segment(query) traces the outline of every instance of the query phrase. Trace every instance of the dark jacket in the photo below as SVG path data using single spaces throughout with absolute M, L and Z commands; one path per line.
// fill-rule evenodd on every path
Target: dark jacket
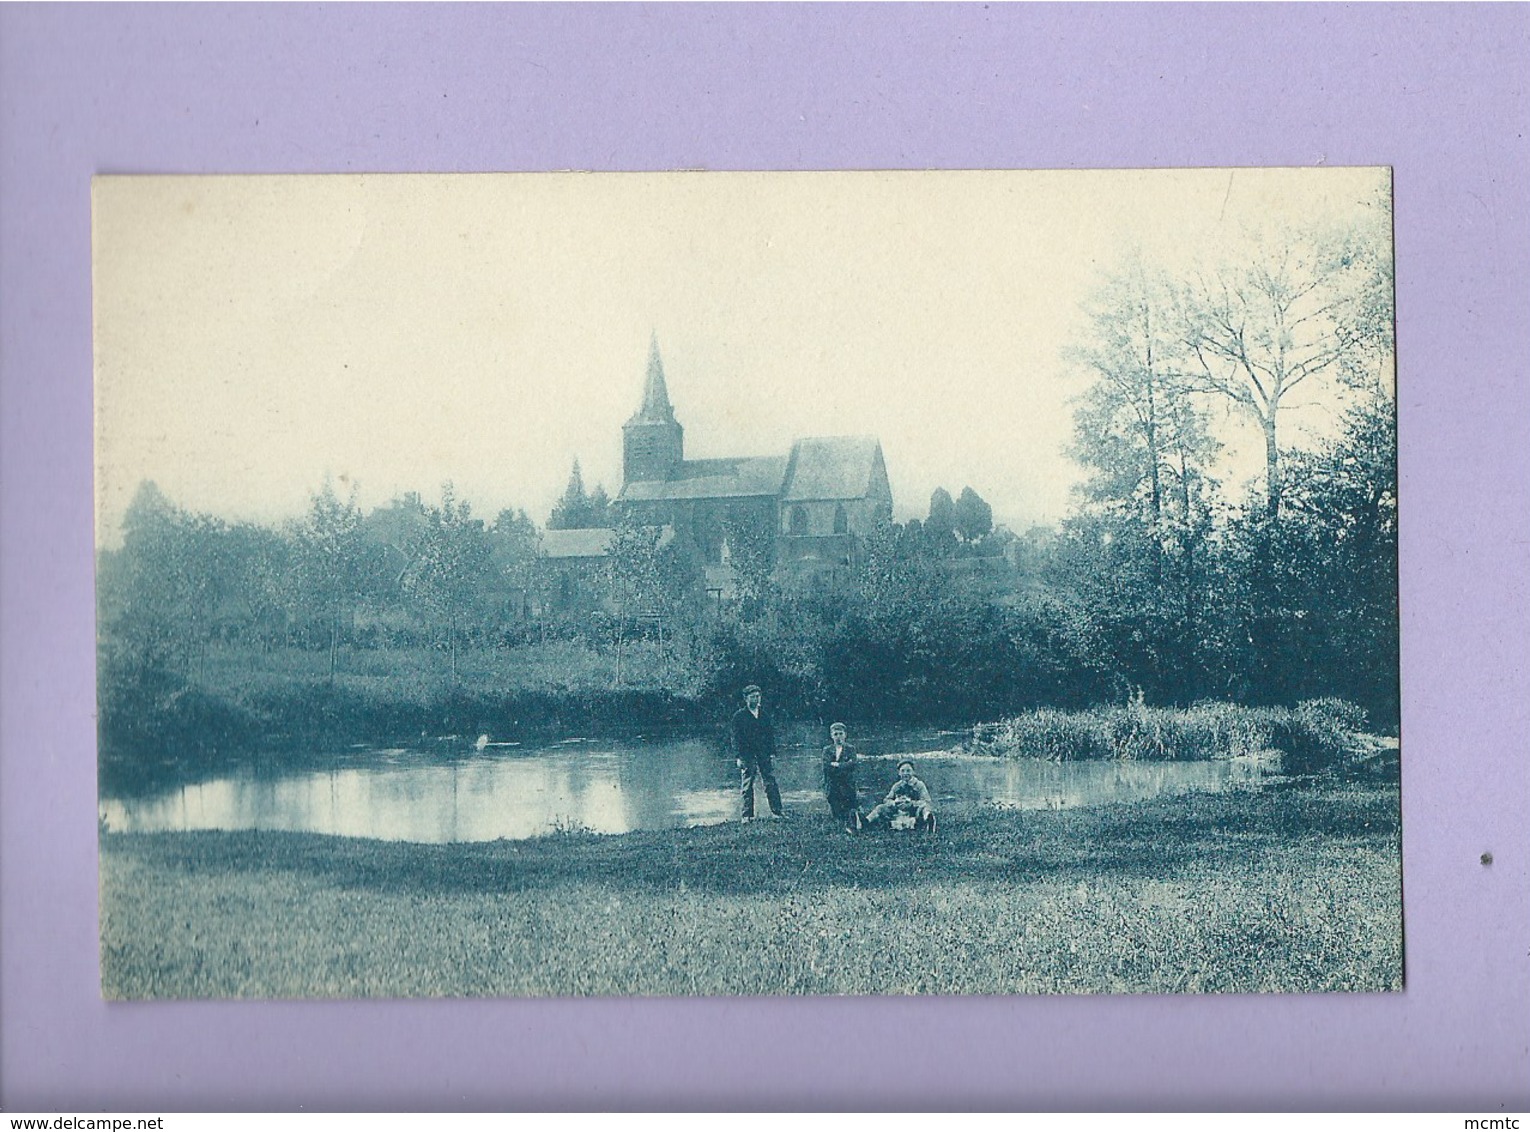
M 846 743 L 841 750 L 837 767 L 835 763 L 835 747 L 832 743 L 824 747 L 822 758 L 825 788 L 832 790 L 837 783 L 853 790 L 856 770 L 859 760 L 859 753 L 853 745 Z
M 733 715 L 731 727 L 735 757 L 748 764 L 770 761 L 775 753 L 775 739 L 769 717 L 762 707 L 758 719 L 746 708 L 741 708 Z

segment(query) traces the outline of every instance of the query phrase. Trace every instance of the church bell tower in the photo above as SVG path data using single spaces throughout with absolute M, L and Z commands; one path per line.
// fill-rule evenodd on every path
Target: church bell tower
M 683 428 L 676 419 L 668 395 L 656 335 L 651 340 L 642 407 L 623 426 L 623 472 L 625 483 L 668 479 L 683 460 Z

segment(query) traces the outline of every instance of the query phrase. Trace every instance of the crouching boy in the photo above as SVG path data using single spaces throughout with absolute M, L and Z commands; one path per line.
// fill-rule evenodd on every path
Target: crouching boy
M 869 827 L 885 822 L 892 825 L 899 818 L 912 818 L 916 829 L 933 832 L 935 828 L 935 819 L 930 792 L 927 787 L 915 774 L 912 762 L 904 759 L 897 766 L 898 780 L 894 783 L 883 801 L 865 817 L 865 825 Z

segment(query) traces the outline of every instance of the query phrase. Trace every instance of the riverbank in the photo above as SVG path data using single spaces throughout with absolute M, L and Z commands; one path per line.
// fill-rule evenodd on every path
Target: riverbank
M 260 652 L 238 647 L 210 648 L 190 676 L 128 663 L 108 650 L 100 658 L 99 739 L 102 792 L 128 793 L 242 764 L 302 766 L 363 745 L 458 751 L 481 735 L 500 742 L 535 743 L 564 738 L 708 737 L 722 745 L 735 699 L 677 679 L 680 669 L 644 641 L 631 646 L 626 670 L 635 677 L 615 687 L 608 660 L 572 642 L 553 642 L 510 649 L 463 650 L 457 681 L 446 678 L 430 650 L 378 650 L 346 657 L 346 669 L 329 676 L 326 655 L 289 649 Z M 1319 699 L 1286 708 L 1203 702 L 1186 708 L 1114 705 L 1075 710 L 1033 709 L 989 723 L 956 718 L 923 719 L 893 710 L 847 720 L 857 737 L 887 726 L 955 727 L 950 742 L 973 754 L 1051 760 L 1198 761 L 1279 752 L 1290 773 L 1311 773 L 1353 762 L 1370 754 L 1365 712 L 1339 699 Z M 775 707 L 783 736 L 798 730 L 821 744 L 825 720 Z
M 351 749 L 357 744 L 430 746 L 448 739 L 469 743 L 484 733 L 498 740 L 539 741 L 568 736 L 628 737 L 639 734 L 703 734 L 717 729 L 733 707 L 656 678 L 665 668 L 645 642 L 632 647 L 625 682 L 615 687 L 609 661 L 566 641 L 507 650 L 463 649 L 457 680 L 450 679 L 443 658 L 426 649 L 373 650 L 346 656 L 344 668 L 330 676 L 325 653 L 288 649 L 265 652 L 234 646 L 210 647 L 190 674 L 135 664 L 131 659 L 103 651 L 99 668 L 99 752 L 103 788 L 109 791 L 136 789 L 138 779 L 158 780 L 258 760 L 298 765 L 318 752 Z
M 879 833 L 852 840 L 815 808 L 786 819 L 609 837 L 571 833 L 532 841 L 432 846 L 277 833 L 104 834 L 101 841 L 103 992 L 109 997 L 338 997 L 575 995 L 1112 993 L 1395 990 L 1401 987 L 1401 896 L 1397 784 L 1331 781 L 1075 810 L 1016 812 L 988 810 L 947 820 L 934 838 Z

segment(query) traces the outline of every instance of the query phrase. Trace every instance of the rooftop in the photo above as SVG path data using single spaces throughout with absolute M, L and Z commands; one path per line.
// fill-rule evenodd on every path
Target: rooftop
M 622 502 L 633 502 L 774 496 L 780 493 L 788 460 L 781 457 L 747 457 L 730 459 L 684 460 L 669 479 L 626 483 L 619 497 Z
M 543 532 L 540 546 L 542 557 L 550 559 L 589 559 L 605 557 L 609 555 L 617 533 L 614 528 L 583 528 L 562 530 L 550 529 Z M 661 530 L 658 545 L 663 547 L 673 540 L 675 532 L 673 526 L 665 525 Z
M 616 532 L 611 528 L 563 529 L 549 529 L 544 532 L 541 539 L 541 552 L 544 557 L 565 559 L 570 558 L 593 558 L 607 555 Z
M 861 499 L 872 494 L 878 485 L 878 473 L 884 483 L 886 478 L 878 440 L 870 436 L 802 438 L 794 443 L 787 470 L 783 498 L 786 502 L 821 500 Z

